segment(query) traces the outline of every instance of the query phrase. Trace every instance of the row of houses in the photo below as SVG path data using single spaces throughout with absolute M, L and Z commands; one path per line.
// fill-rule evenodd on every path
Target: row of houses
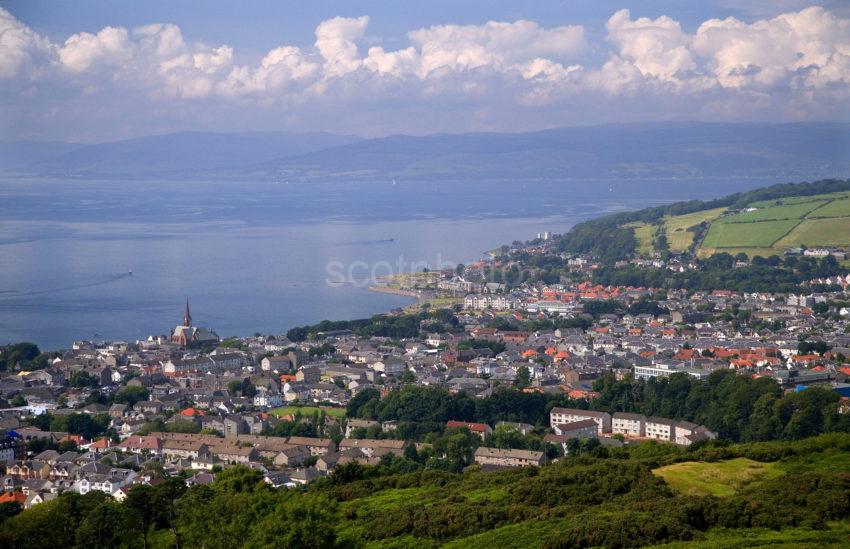
M 631 438 L 645 438 L 685 445 L 689 445 L 699 441 L 717 438 L 716 434 L 703 426 L 688 422 L 653 416 L 648 417 L 642 414 L 618 412 L 613 415 L 606 412 L 555 407 L 550 411 L 550 425 L 557 435 L 572 435 L 578 438 L 588 438 L 603 435 L 619 434 Z

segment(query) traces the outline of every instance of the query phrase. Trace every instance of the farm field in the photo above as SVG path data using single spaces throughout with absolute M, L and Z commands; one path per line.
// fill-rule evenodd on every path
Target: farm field
M 765 248 L 772 247 L 774 243 L 785 235 L 800 222 L 797 218 L 788 220 L 766 221 L 751 223 L 739 223 L 713 222 L 702 244 L 705 248 L 759 247 Z
M 670 250 L 675 252 L 679 252 L 687 250 L 693 242 L 694 234 L 686 229 L 704 222 L 712 221 L 718 218 L 727 208 L 715 208 L 717 209 L 706 210 L 683 215 L 670 217 L 665 219 L 666 233 Z
M 773 220 L 800 219 L 813 210 L 825 204 L 826 201 L 814 201 L 808 202 L 763 208 L 748 212 L 743 212 L 730 217 L 725 218 L 721 221 L 725 223 L 748 222 Z
M 850 246 L 850 217 L 844 218 L 818 219 L 807 219 L 802 222 L 774 245 L 778 248 L 795 247 L 805 245 L 809 247 L 822 246 Z
M 850 199 L 844 198 L 846 199 L 835 200 L 812 212 L 808 217 L 813 218 L 836 217 L 846 217 L 850 216 Z
M 746 485 L 757 480 L 778 476 L 784 473 L 776 463 L 763 463 L 744 458 L 739 458 L 720 462 L 683 462 L 662 467 L 653 471 L 655 475 L 662 477 L 675 491 L 685 495 L 711 495 L 719 497 L 727 497 L 733 495 Z
M 788 248 L 801 247 L 850 247 L 850 192 L 845 191 L 818 195 L 792 197 L 754 202 L 748 205 L 758 210 L 725 216 L 726 208 L 716 208 L 683 215 L 666 217 L 655 224 L 636 222 L 623 225 L 634 229 L 640 255 L 648 255 L 653 251 L 652 244 L 653 237 L 659 225 L 664 224 L 669 250 L 674 253 L 686 252 L 693 244 L 694 234 L 686 230 L 703 222 L 710 224 L 696 251 L 697 257 L 704 258 L 721 252 L 733 255 L 743 253 L 750 257 L 780 255 Z
M 308 416 L 312 414 L 316 411 L 324 411 L 327 415 L 332 417 L 341 418 L 345 416 L 346 410 L 345 408 L 324 407 L 310 406 L 284 406 L 271 410 L 270 413 L 276 416 L 295 414 L 300 411 L 302 415 Z
M 787 204 L 795 204 L 807 202 L 834 199 L 850 198 L 850 193 L 843 191 L 845 192 L 830 193 L 808 196 L 789 197 L 780 199 L 760 201 L 751 203 L 750 206 L 755 207 L 766 207 L 780 205 L 776 203 Z

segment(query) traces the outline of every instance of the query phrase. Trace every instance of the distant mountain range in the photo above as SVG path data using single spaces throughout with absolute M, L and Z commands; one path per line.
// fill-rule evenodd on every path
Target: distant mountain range
M 662 123 L 571 127 L 524 133 L 477 133 L 418 136 L 396 135 L 373 139 L 317 133 L 261 132 L 235 133 L 186 132 L 91 145 L 50 142 L 0 142 L 0 173 L 7 176 L 107 179 L 248 179 L 297 181 L 314 180 L 440 180 L 702 178 L 724 177 L 801 179 L 850 175 L 850 123 Z

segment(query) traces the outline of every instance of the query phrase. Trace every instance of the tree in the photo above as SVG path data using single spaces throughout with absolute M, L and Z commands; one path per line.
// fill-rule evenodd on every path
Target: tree
M 403 383 L 414 383 L 416 380 L 415 373 L 407 367 L 401 375 L 399 380 Z
M 34 359 L 40 354 L 40 350 L 35 344 L 26 342 L 7 345 L 0 349 L 0 371 L 14 368 L 19 366 L 23 367 L 27 367 L 30 361 Z
M 228 391 L 232 394 L 237 394 L 241 391 L 242 385 L 242 380 L 237 379 L 229 382 L 228 385 Z
M 256 388 L 251 381 L 246 377 L 242 382 L 240 392 L 243 397 L 253 398 L 257 392 Z
M 530 372 L 528 367 L 523 365 L 518 367 L 516 372 L 517 376 L 517 386 L 521 388 L 528 387 L 530 384 Z
M 58 444 L 57 450 L 59 453 L 70 452 L 76 452 L 78 448 L 77 444 L 72 440 L 64 440 Z
M 149 393 L 147 389 L 140 386 L 129 385 L 119 389 L 115 396 L 114 401 L 117 403 L 126 403 L 129 407 L 140 401 L 148 400 L 149 396 Z
M 155 522 L 160 511 L 157 499 L 157 490 L 149 485 L 143 484 L 139 484 L 130 489 L 123 504 L 125 510 L 126 520 L 129 531 L 133 532 L 136 537 L 140 537 L 143 542 L 143 548 L 147 549 L 148 545 L 148 534 L 151 527 Z
M 87 372 L 83 371 L 76 371 L 71 377 L 69 382 L 72 387 L 76 388 L 91 387 L 95 387 L 99 386 L 98 380 Z
M 77 547 L 84 548 L 90 547 L 107 548 L 120 547 L 124 539 L 125 531 L 121 527 L 123 520 L 122 508 L 115 501 L 105 500 L 89 512 L 81 522 L 76 530 Z

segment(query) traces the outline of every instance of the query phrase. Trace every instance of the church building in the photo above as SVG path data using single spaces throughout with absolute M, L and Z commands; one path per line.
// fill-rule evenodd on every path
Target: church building
M 216 343 L 219 341 L 219 337 L 213 332 L 205 328 L 192 326 L 192 318 L 189 307 L 189 302 L 187 298 L 183 318 L 183 323 L 175 328 L 171 337 L 171 342 L 184 346 L 188 346 L 193 344 Z

